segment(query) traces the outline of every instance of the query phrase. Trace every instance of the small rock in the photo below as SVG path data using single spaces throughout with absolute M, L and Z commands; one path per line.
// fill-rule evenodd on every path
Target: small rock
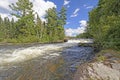
M 109 53 L 107 53 L 103 55 L 107 58 L 109 58 L 113 57 L 113 55 Z
M 120 63 L 112 63 L 112 68 L 120 71 Z
M 103 64 L 111 68 L 112 68 L 111 63 L 108 61 L 104 61 Z
M 108 60 L 111 61 L 113 63 L 119 63 L 119 61 L 120 59 L 118 58 L 113 57 Z

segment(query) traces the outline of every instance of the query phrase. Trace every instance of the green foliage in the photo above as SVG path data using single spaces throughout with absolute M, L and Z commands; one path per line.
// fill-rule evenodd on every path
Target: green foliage
M 23 43 L 21 42 L 28 43 L 39 42 L 39 38 L 38 38 L 35 36 L 26 36 L 28 37 L 19 36 L 17 40 L 18 43 Z
M 64 26 L 66 23 L 66 18 L 67 20 L 66 15 L 66 8 L 64 7 L 63 6 L 60 12 L 59 11 L 58 23 L 59 27 L 58 25 L 60 39 L 63 39 L 65 37 Z
M 106 60 L 105 56 L 99 55 L 101 56 L 99 56 L 95 59 L 98 59 L 96 60 L 102 62 Z
M 59 14 L 57 12 L 56 14 L 56 9 L 54 8 L 51 9 L 50 8 L 47 12 L 46 16 L 47 22 L 47 26 L 46 24 L 47 29 L 46 30 L 48 36 L 49 34 L 49 41 L 54 42 L 59 40 L 63 40 L 65 36 L 64 31 L 64 27 L 63 27 L 65 24 L 66 17 L 65 19 L 66 14 L 64 13 L 67 12 L 62 10 L 66 8 L 62 8 Z
M 12 43 L 18 43 L 17 39 L 13 39 L 15 38 L 11 39 L 7 39 L 7 41 L 5 42 Z
M 47 21 L 48 22 L 42 22 L 40 18 L 37 13 L 37 17 L 35 20 L 35 14 L 33 14 L 34 11 L 32 10 L 33 4 L 28 0 L 17 0 L 19 1 L 14 4 L 11 4 L 10 7 L 13 11 L 12 15 L 16 16 L 19 19 L 15 22 L 13 18 L 11 21 L 6 17 L 7 18 L 2 19 L 0 15 L 0 42 L 5 42 L 20 43 L 25 42 L 23 43 L 40 42 L 40 43 L 47 42 L 57 42 L 64 39 L 65 36 L 64 31 L 64 26 L 66 22 L 65 23 L 66 17 L 66 10 L 63 6 L 60 12 L 58 12 L 57 13 L 56 8 L 51 8 L 47 10 L 49 11 L 46 11 L 46 15 L 45 17 Z
M 12 13 L 12 15 L 17 16 L 15 17 L 19 18 L 23 17 L 33 12 L 32 8 L 33 6 L 33 4 L 28 0 L 17 0 L 19 1 L 15 3 L 17 4 L 13 4 L 13 2 L 10 6 L 10 8 L 16 12 L 17 13 Z
M 54 33 L 57 29 L 56 30 L 57 24 L 57 16 L 56 9 L 54 8 L 50 9 L 47 11 L 46 17 L 47 21 L 47 27 L 46 25 L 47 29 L 47 34 L 49 35 L 49 39 L 50 41 L 54 41 L 55 38 L 54 38 L 56 34 Z
M 79 38 L 93 38 L 92 35 L 91 35 L 87 32 L 80 34 L 75 37 Z
M 89 26 L 87 30 L 87 33 L 88 31 L 90 35 L 92 35 L 95 40 L 95 42 L 97 45 L 98 43 L 101 48 L 109 48 L 120 49 L 120 41 L 119 43 L 120 39 L 120 0 L 99 0 L 98 6 L 92 10 L 89 14 Z

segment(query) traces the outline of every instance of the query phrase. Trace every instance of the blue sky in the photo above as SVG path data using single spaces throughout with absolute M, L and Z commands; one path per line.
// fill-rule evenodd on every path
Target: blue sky
M 95 6 L 96 8 L 97 3 L 98 5 L 98 0 L 66 0 L 64 1 L 69 1 L 69 4 L 65 5 L 70 7 L 67 8 L 67 25 L 66 23 L 65 27 L 67 30 L 66 31 L 68 36 L 73 36 L 77 34 L 79 34 L 83 32 L 84 32 L 84 31 L 86 27 L 85 26 L 87 25 L 80 26 L 84 23 L 79 22 L 81 21 L 85 22 L 86 21 L 87 22 L 89 18 L 88 15 L 89 11 L 91 11 Z M 57 5 L 61 5 L 61 3 L 57 3 Z M 76 14 L 75 12 L 76 10 Z M 74 33 L 71 33 L 72 32 Z
M 79 27 L 79 21 L 82 20 L 87 20 L 88 22 L 88 12 L 97 5 L 98 1 L 99 0 L 59 0 L 61 1 L 55 0 L 48 0 L 53 2 L 57 5 L 57 9 L 60 10 L 61 6 L 63 6 L 64 2 L 66 1 L 70 2 L 64 6 L 68 7 L 67 10 L 67 23 L 70 23 L 66 25 L 65 24 L 65 28 L 70 28 L 68 27 L 75 28 Z M 71 16 L 77 8 L 78 9 L 80 10 L 76 13 L 79 14 L 75 17 L 71 17 Z
M 69 3 L 70 6 L 67 10 L 67 22 L 71 22 L 65 26 L 67 28 L 72 27 L 70 28 L 75 28 L 79 27 L 79 21 L 82 20 L 88 20 L 88 12 L 93 8 L 96 6 L 98 0 L 71 0 L 70 5 Z M 79 9 L 78 14 L 77 12 L 78 16 L 74 17 L 70 17 L 76 9 Z
M 66 22 L 67 24 L 63 27 L 65 27 L 65 31 L 67 36 L 74 36 L 78 34 L 83 33 L 87 25 L 88 17 L 88 12 L 91 10 L 97 5 L 98 1 L 99 0 L 31 0 L 29 1 L 33 2 L 33 10 L 38 13 L 42 20 L 44 21 L 45 19 L 44 20 L 45 11 L 49 9 L 49 8 L 56 7 L 58 11 L 60 10 L 63 5 L 67 7 L 67 18 Z M 11 20 L 12 16 L 14 19 L 15 17 L 11 15 L 9 14 L 13 11 L 9 8 L 8 4 L 9 6 L 12 2 L 13 3 L 17 2 L 17 0 L 1 0 L 0 3 L 0 14 L 3 18 L 5 17 L 9 17 Z

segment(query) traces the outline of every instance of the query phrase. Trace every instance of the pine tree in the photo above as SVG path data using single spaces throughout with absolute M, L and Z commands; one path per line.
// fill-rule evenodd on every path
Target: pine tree
M 13 17 L 10 23 L 10 27 L 9 34 L 10 36 L 9 37 L 10 39 L 15 38 L 16 29 L 14 24 L 15 24 Z
M 3 29 L 4 31 L 4 29 L 3 26 L 4 28 L 3 24 L 3 20 L 0 15 L 0 41 L 4 40 L 3 39 L 4 33 Z
M 43 34 L 42 29 L 42 22 L 37 13 L 37 18 L 36 23 L 37 21 L 36 26 L 36 33 L 37 37 L 41 39 L 42 37 L 42 32 Z
M 28 0 L 17 0 L 19 1 L 15 3 L 17 4 L 14 4 L 10 5 L 10 8 L 17 13 L 11 13 L 18 18 L 20 19 L 16 22 L 16 26 L 18 31 L 16 35 L 21 36 L 26 36 L 27 37 L 28 36 L 35 35 L 35 31 L 34 20 L 33 9 L 32 11 L 33 4 Z
M 7 17 L 5 17 L 4 20 L 4 30 L 5 36 L 4 34 L 5 39 L 8 39 L 9 37 L 10 23 L 9 18 Z
M 59 36 L 60 36 L 60 39 L 64 39 L 65 36 L 65 32 L 64 32 L 64 26 L 66 24 L 66 8 L 65 7 L 62 7 L 61 11 L 59 12 L 58 25 L 60 27 L 58 29 L 60 30 L 58 31 L 59 33 L 58 34 L 60 34 Z M 61 33 L 61 34 L 60 33 Z
M 32 14 L 33 10 L 32 9 L 33 6 L 32 2 L 31 2 L 28 0 L 17 0 L 19 1 L 15 3 L 17 4 L 13 4 L 13 3 L 10 5 L 9 5 L 12 10 L 16 12 L 14 13 L 11 14 L 17 17 L 18 18 L 19 18 L 29 15 L 27 14 Z
M 47 12 L 46 16 L 47 22 L 47 34 L 49 35 L 49 39 L 50 41 L 54 41 L 55 37 L 56 38 L 55 34 L 57 33 L 54 33 L 57 27 L 57 13 L 55 8 L 50 9 L 52 8 L 50 8 Z

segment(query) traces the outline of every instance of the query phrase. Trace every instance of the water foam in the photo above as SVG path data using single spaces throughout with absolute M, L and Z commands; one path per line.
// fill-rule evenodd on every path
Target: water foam
M 61 55 L 58 53 L 50 53 L 52 54 L 48 55 L 49 53 L 49 51 L 54 51 L 59 50 L 65 47 L 70 47 L 76 45 L 76 43 L 80 43 L 78 41 L 74 42 L 76 41 L 68 41 L 67 43 L 53 44 L 42 45 L 41 47 L 41 45 L 37 46 L 30 47 L 26 48 L 20 48 L 11 50 L 7 50 L 1 49 L 0 52 L 0 65 L 8 63 L 6 64 L 8 64 L 12 62 L 12 63 L 17 62 L 19 62 L 32 59 L 37 57 L 40 56 L 44 55 L 48 56 L 55 56 L 53 57 Z

